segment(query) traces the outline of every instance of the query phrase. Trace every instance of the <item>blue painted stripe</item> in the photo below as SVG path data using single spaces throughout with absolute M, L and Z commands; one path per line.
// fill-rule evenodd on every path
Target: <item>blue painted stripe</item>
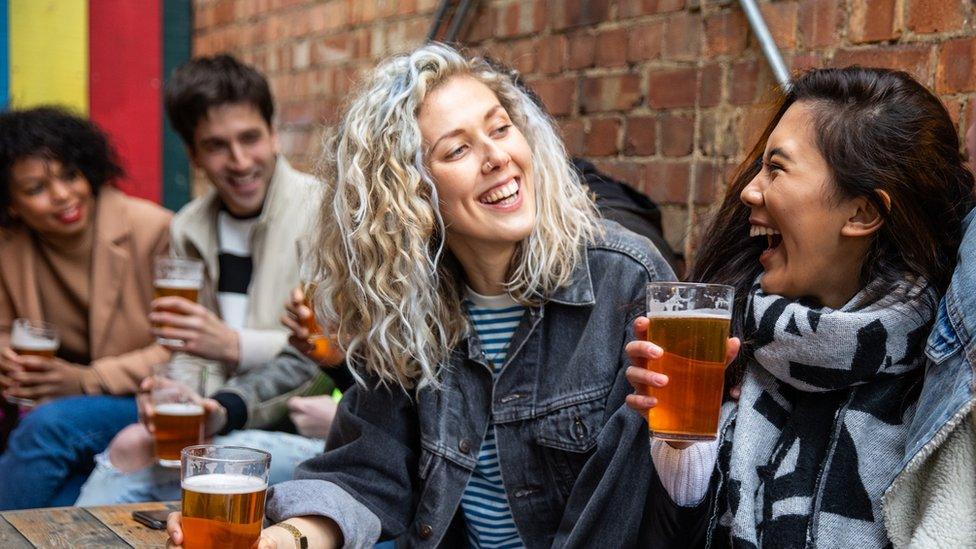
M 9 26 L 9 21 L 8 0 L 0 0 L 0 110 L 6 110 L 9 102 L 9 76 L 10 72 L 9 57 L 9 43 L 10 39 Z

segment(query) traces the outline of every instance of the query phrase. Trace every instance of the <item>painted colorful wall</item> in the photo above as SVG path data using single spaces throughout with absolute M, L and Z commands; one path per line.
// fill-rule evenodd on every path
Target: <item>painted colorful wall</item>
M 127 193 L 159 202 L 175 210 L 189 199 L 189 167 L 183 146 L 164 118 L 161 93 L 165 75 L 190 56 L 191 10 L 190 0 L 0 0 L 0 108 L 22 108 L 45 104 L 59 104 L 90 118 L 108 132 L 123 162 L 128 176 L 118 184 Z

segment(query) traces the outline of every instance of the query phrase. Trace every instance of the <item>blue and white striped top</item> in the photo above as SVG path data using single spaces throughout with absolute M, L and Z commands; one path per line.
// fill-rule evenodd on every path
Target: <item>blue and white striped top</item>
M 507 499 L 501 475 L 496 445 L 494 423 L 490 424 L 477 458 L 477 464 L 462 495 L 461 506 L 466 521 L 469 544 L 474 548 L 495 549 L 524 547 L 517 531 Z M 471 323 L 479 338 L 485 358 L 489 360 L 496 376 L 506 359 L 511 339 L 526 309 L 517 303 L 508 294 L 497 296 L 482 296 L 468 288 L 465 303 Z

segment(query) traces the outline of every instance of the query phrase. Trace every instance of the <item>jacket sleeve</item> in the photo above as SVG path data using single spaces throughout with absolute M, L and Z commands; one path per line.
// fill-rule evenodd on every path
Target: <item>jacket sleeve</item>
M 330 517 L 340 526 L 347 547 L 371 547 L 382 533 L 385 538 L 395 537 L 406 530 L 412 519 L 417 501 L 418 481 L 414 473 L 417 468 L 420 437 L 416 409 L 409 394 L 395 387 L 364 389 L 362 385 L 357 385 L 344 395 L 327 441 L 325 452 L 299 465 L 295 473 L 295 480 L 278 484 L 270 488 L 267 509 L 270 520 L 279 521 L 292 517 L 312 515 Z
M 241 398 L 247 408 L 242 428 L 260 429 L 269 427 L 287 415 L 287 402 L 290 397 L 304 395 L 316 385 L 317 393 L 329 393 L 334 385 L 330 379 L 322 373 L 317 364 L 288 344 L 272 361 L 230 379 L 213 397 L 219 401 L 222 393 L 232 393 Z M 319 386 L 319 381 L 323 376 L 324 385 Z
M 108 394 L 119 395 L 136 393 L 143 379 L 151 374 L 152 365 L 168 361 L 172 353 L 153 341 L 148 346 L 118 355 L 100 358 L 92 361 L 89 368 L 84 370 L 81 381 L 84 394 Z M 170 249 L 169 215 L 165 215 L 165 222 L 159 222 L 155 238 L 142 260 L 148 262 L 146 273 L 152 273 L 152 262 L 155 257 L 167 255 Z
M 274 358 L 287 344 L 288 332 L 284 330 L 272 329 L 255 329 L 243 328 L 238 331 L 239 336 L 240 360 L 233 373 L 240 375 L 271 362 Z

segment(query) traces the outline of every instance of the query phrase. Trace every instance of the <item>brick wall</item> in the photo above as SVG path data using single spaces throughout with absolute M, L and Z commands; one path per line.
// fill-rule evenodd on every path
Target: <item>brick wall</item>
M 703 217 L 723 192 L 726 179 L 765 121 L 775 81 L 737 2 L 721 0 L 481 0 L 462 37 L 469 46 L 515 65 L 540 95 L 558 121 L 571 153 L 593 159 L 600 167 L 647 193 L 664 208 L 666 238 L 691 258 Z M 320 148 L 321 124 L 332 122 L 358 75 L 388 55 L 420 45 L 434 16 L 438 0 L 194 0 L 194 54 L 230 51 L 268 73 L 279 104 L 278 128 L 285 152 L 298 166 L 311 167 Z M 968 125 L 970 101 L 976 88 L 976 9 L 970 0 L 768 0 L 759 2 L 764 16 L 790 70 L 856 64 L 901 68 L 910 72 L 941 95 L 954 119 Z

